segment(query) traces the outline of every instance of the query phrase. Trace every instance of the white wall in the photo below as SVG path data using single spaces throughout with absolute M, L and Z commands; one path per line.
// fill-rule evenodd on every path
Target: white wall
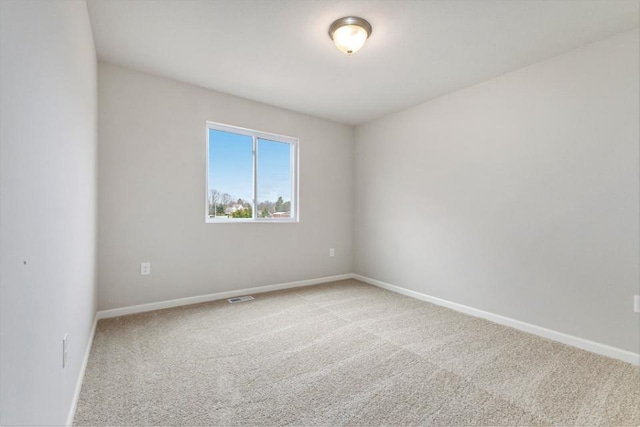
M 355 272 L 388 283 L 638 353 L 640 331 L 638 314 L 634 314 L 632 296 L 639 293 L 639 108 L 638 31 L 618 35 L 356 128 L 355 171 Z
M 105 63 L 99 63 L 99 309 L 108 309 L 177 298 L 347 273 L 352 271 L 352 196 L 353 128 L 174 81 L 129 70 Z M 204 219 L 206 160 L 206 120 L 296 137 L 300 138 L 300 222 L 281 224 L 250 223 L 234 224 L 205 224 Z M 151 261 L 151 276 L 140 276 L 141 261 Z M 329 247 L 335 248 L 337 256 L 329 258 Z
M 0 5 L 0 387 L 0 425 L 60 425 L 66 422 L 96 310 L 95 259 L 96 237 L 96 146 L 97 112 L 96 57 L 85 1 L 21 1 L 1 0 Z M 69 333 L 68 367 L 62 369 L 62 337 Z

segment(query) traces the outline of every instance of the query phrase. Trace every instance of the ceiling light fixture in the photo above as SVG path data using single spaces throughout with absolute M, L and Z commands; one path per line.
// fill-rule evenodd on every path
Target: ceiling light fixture
M 372 32 L 372 26 L 365 20 L 358 17 L 349 16 L 341 18 L 333 22 L 329 29 L 329 35 L 339 50 L 348 55 L 351 55 L 359 50 L 363 45 Z

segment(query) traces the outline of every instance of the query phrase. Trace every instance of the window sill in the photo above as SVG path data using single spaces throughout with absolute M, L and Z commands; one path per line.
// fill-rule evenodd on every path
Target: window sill
M 297 223 L 300 221 L 296 218 L 269 219 L 264 219 L 238 218 L 234 219 L 226 218 L 215 218 L 217 219 L 210 218 L 206 218 L 204 223 L 211 224 L 223 224 L 246 223 Z

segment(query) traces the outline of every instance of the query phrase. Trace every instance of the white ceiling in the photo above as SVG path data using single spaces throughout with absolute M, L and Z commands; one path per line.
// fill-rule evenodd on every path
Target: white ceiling
M 261 0 L 87 0 L 99 58 L 109 62 L 281 107 L 348 124 L 359 124 L 562 53 L 593 41 L 639 27 L 639 2 L 635 0 Z M 326 31 L 334 19 L 354 14 L 367 19 L 373 26 L 372 35 L 360 52 L 348 58 L 335 48 Z

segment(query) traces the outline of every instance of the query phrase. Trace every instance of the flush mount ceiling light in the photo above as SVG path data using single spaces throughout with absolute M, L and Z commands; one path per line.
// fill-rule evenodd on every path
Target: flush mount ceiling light
M 329 29 L 329 35 L 339 50 L 348 55 L 351 55 L 359 50 L 363 45 L 372 32 L 372 28 L 368 21 L 361 18 L 349 16 L 341 18 L 332 23 Z

